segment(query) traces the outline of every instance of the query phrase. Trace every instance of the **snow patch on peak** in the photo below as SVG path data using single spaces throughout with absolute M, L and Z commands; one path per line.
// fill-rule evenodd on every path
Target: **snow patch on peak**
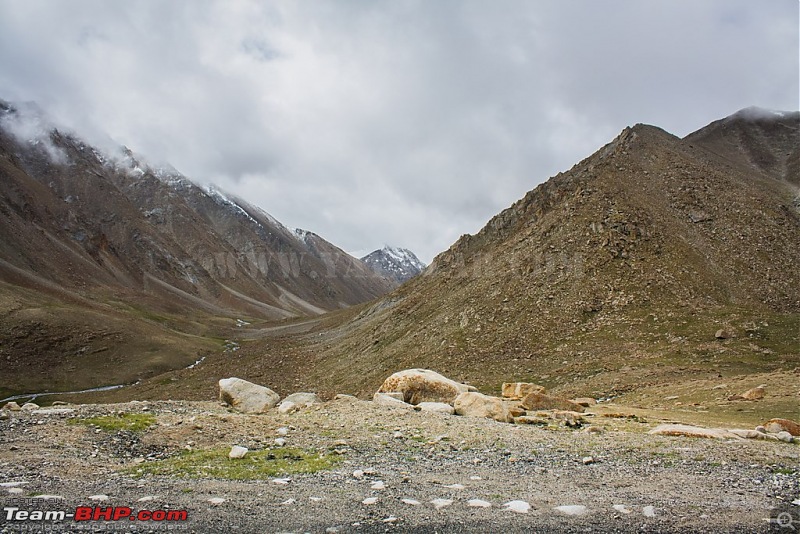
M 379 274 L 393 279 L 400 283 L 407 281 L 422 272 L 426 266 L 418 259 L 414 253 L 407 249 L 386 245 L 381 249 L 373 252 L 361 258 L 373 271 Z

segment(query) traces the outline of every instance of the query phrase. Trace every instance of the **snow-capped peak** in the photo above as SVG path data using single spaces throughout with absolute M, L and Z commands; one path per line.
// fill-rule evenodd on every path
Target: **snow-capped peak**
M 414 253 L 407 249 L 385 245 L 382 249 L 374 251 L 361 259 L 375 272 L 384 276 L 395 279 L 397 282 L 402 283 L 419 274 L 427 266 L 418 259 Z

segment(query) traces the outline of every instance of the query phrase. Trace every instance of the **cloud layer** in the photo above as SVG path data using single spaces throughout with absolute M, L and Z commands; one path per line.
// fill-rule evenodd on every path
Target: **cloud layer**
M 285 224 L 313 230 L 350 252 L 365 253 L 386 243 L 410 248 L 427 262 L 463 233 L 477 231 L 489 218 L 541 182 L 588 155 L 630 123 L 647 122 L 682 135 L 749 105 L 797 110 L 800 80 L 797 1 L 702 0 L 690 2 L 621 0 L 558 2 L 500 1 L 286 2 L 188 0 L 135 2 L 0 0 L 0 99 L 37 102 L 57 119 L 92 139 L 108 135 L 156 161 L 167 161 L 200 183 L 214 183 L 264 208 Z

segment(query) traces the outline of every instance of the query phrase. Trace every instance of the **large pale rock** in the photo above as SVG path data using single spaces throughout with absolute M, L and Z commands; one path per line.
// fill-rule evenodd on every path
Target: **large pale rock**
M 456 414 L 466 416 L 491 418 L 497 421 L 504 422 L 513 422 L 513 416 L 510 412 L 509 405 L 499 398 L 489 396 L 476 392 L 464 392 L 457 396 L 453 404 Z
M 384 393 L 399 392 L 403 394 L 403 400 L 407 403 L 414 405 L 424 402 L 441 402 L 452 404 L 457 396 L 462 392 L 477 391 L 474 387 L 459 383 L 447 378 L 440 374 L 426 369 L 408 369 L 393 374 L 386 379 L 377 393 Z
M 373 397 L 373 402 L 378 405 L 395 407 L 408 409 L 413 411 L 414 406 L 387 394 L 383 393 L 375 393 Z
M 274 407 L 280 399 L 279 395 L 268 388 L 237 378 L 228 378 L 219 380 L 220 400 L 237 410 L 246 413 L 263 413 Z
M 576 412 L 584 412 L 584 407 L 576 403 L 569 400 L 551 396 L 540 393 L 531 393 L 524 398 L 520 403 L 521 407 L 527 410 L 564 410 Z
M 323 403 L 315 393 L 299 392 L 288 396 L 277 405 L 279 413 L 284 414 L 289 414 L 299 410 L 305 407 L 309 407 L 313 405 Z
M 762 385 L 751 389 L 743 393 L 741 397 L 746 400 L 759 400 L 764 398 L 765 394 L 765 387 L 766 386 Z
M 688 437 L 726 439 L 741 439 L 741 436 L 727 430 L 718 428 L 704 428 L 681 424 L 662 424 L 650 431 L 649 434 L 658 435 Z
M 776 418 L 769 421 L 763 425 L 767 432 L 774 433 L 785 431 L 794 436 L 800 436 L 800 424 L 794 421 L 786 419 Z
M 520 400 L 532 393 L 545 393 L 545 387 L 533 383 L 515 382 L 510 383 L 503 383 L 501 393 L 502 397 L 515 400 Z
M 454 407 L 449 404 L 445 403 L 431 402 L 422 402 L 417 405 L 416 408 L 421 411 L 429 412 L 438 413 L 449 415 L 455 414 Z

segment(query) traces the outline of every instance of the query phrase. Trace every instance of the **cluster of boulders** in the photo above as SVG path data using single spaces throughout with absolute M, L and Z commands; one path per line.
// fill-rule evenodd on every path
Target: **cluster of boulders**
M 227 378 L 219 380 L 220 400 L 238 411 L 245 413 L 263 413 L 275 407 L 281 413 L 288 414 L 322 402 L 316 394 L 303 392 L 292 394 L 281 400 L 280 395 L 266 387 L 237 378 Z
M 800 424 L 787 419 L 776 418 L 770 420 L 754 429 L 740 429 L 706 428 L 682 424 L 662 424 L 650 431 L 649 434 L 672 436 L 726 439 L 754 439 L 780 441 L 788 443 L 800 443 Z
M 522 424 L 546 424 L 547 420 L 541 417 L 546 416 L 562 420 L 567 426 L 579 426 L 584 422 L 581 414 L 587 406 L 595 403 L 594 399 L 581 399 L 569 400 L 547 395 L 544 387 L 530 383 L 503 383 L 501 397 L 490 396 L 480 393 L 474 387 L 454 381 L 436 372 L 425 369 L 408 369 L 393 374 L 387 378 L 373 397 L 374 403 L 417 410 L 489 418 L 502 422 Z M 536 416 L 529 413 L 536 412 Z

